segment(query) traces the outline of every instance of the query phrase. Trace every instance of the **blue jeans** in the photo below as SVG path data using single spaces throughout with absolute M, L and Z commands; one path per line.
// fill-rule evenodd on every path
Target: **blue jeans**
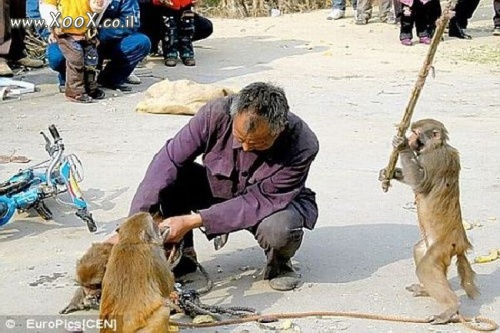
M 148 55 L 151 48 L 151 43 L 149 39 L 146 35 L 139 33 L 134 33 L 120 40 L 102 41 L 98 48 L 99 60 L 110 59 L 110 60 L 105 67 L 99 74 L 98 81 L 111 85 L 120 85 L 124 83 L 127 78 L 133 71 L 140 61 L 141 61 Z
M 332 0 L 332 9 L 346 10 L 346 0 Z M 356 10 L 357 4 L 357 0 L 352 0 L 353 9 Z
M 119 85 L 124 83 L 126 79 L 132 72 L 139 62 L 146 57 L 149 52 L 151 45 L 150 41 L 145 35 L 138 33 L 134 33 L 120 40 L 103 42 L 99 45 L 98 52 L 101 63 L 103 59 L 111 59 L 99 75 L 99 81 L 103 82 L 109 85 Z M 58 72 L 59 85 L 65 85 L 66 69 L 66 61 L 57 43 L 53 43 L 48 45 L 47 52 L 47 57 L 50 68 Z
M 66 76 L 66 61 L 57 43 L 50 43 L 47 48 L 46 54 L 48 63 L 50 68 L 58 73 L 59 85 L 61 86 L 65 86 Z
M 26 0 L 26 17 L 28 18 L 35 19 L 39 19 L 41 18 L 39 10 L 39 0 Z M 48 37 L 50 33 L 48 29 L 46 28 L 36 28 L 36 33 L 38 33 L 42 38 L 46 38 Z M 45 22 L 48 24 L 51 22 Z

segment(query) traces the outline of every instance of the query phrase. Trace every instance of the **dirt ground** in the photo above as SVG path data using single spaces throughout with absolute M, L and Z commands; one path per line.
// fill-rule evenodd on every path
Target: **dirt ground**
M 253 81 L 273 81 L 284 87 L 293 111 L 307 121 L 318 136 L 321 148 L 310 174 L 308 185 L 317 192 L 320 215 L 316 230 L 306 232 L 303 244 L 293 261 L 303 275 L 303 284 L 293 292 L 276 292 L 255 276 L 264 263 L 264 255 L 248 232 L 232 233 L 227 245 L 217 253 L 199 230 L 195 234 L 199 259 L 215 281 L 214 290 L 201 299 L 210 304 L 254 307 L 262 313 L 309 311 L 343 311 L 424 318 L 439 311 L 435 302 L 427 298 L 414 298 L 403 288 L 416 281 L 412 259 L 412 245 L 420 238 L 415 213 L 411 208 L 412 194 L 409 188 L 396 183 L 384 194 L 377 179 L 378 171 L 387 164 L 391 148 L 390 142 L 403 113 L 428 48 L 423 45 L 404 47 L 399 44 L 397 27 L 381 23 L 375 18 L 366 26 L 353 25 L 351 10 L 347 10 L 347 18 L 337 21 L 326 21 L 327 9 L 308 13 L 240 20 L 214 19 L 215 34 L 196 44 L 197 67 L 165 68 L 161 61 L 150 61 L 136 72 L 144 81 L 132 94 L 118 95 L 91 105 L 79 105 L 68 102 L 57 92 L 56 75 L 48 69 L 26 73 L 25 79 L 39 84 L 40 92 L 0 103 L 0 153 L 26 155 L 35 163 L 46 158 L 40 131 L 55 123 L 59 128 L 68 152 L 76 153 L 83 163 L 86 177 L 81 186 L 99 227 L 97 234 L 90 234 L 70 208 L 47 201 L 54 214 L 54 221 L 45 222 L 35 216 L 19 215 L 0 230 L 0 332 L 61 332 L 65 330 L 6 329 L 3 322 L 11 318 L 21 325 L 26 317 L 46 321 L 55 320 L 74 292 L 73 274 L 76 260 L 94 242 L 100 241 L 116 227 L 128 211 L 131 199 L 153 155 L 190 118 L 183 116 L 140 114 L 133 110 L 148 86 L 163 79 L 185 79 L 239 88 Z M 493 11 L 491 1 L 482 1 L 470 26 L 471 42 L 445 37 L 435 58 L 435 78 L 429 77 L 416 107 L 414 119 L 432 117 L 445 122 L 451 134 L 451 143 L 461 151 L 461 198 L 464 218 L 475 226 L 467 232 L 475 250 L 469 253 L 470 260 L 500 246 L 500 208 L 498 204 L 500 177 L 498 173 L 500 111 L 500 37 L 491 36 Z M 460 324 L 438 326 L 342 318 L 313 318 L 264 325 L 254 323 L 201 330 L 205 332 L 272 332 L 276 331 L 309 332 L 467 332 Z M 500 322 L 500 260 L 474 266 L 481 291 L 481 297 L 470 301 L 459 287 L 454 263 L 449 275 L 451 285 L 460 297 L 462 314 L 466 316 L 484 316 Z M 23 166 L 11 163 L 0 165 L 1 180 Z M 79 313 L 79 318 L 96 318 L 97 311 Z

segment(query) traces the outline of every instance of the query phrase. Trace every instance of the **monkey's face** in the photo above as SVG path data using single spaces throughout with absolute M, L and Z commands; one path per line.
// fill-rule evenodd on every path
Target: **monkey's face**
M 423 134 L 420 129 L 416 128 L 418 129 L 413 129 L 411 134 L 408 139 L 408 144 L 412 150 L 418 153 L 419 152 L 424 148 L 425 144 L 425 137 L 423 137 Z

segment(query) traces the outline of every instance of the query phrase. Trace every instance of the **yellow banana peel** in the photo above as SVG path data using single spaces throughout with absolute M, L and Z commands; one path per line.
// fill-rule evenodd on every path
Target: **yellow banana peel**
M 479 256 L 474 259 L 474 262 L 477 263 L 485 263 L 493 261 L 499 259 L 500 255 L 499 250 L 495 249 L 491 249 L 489 255 L 485 256 Z

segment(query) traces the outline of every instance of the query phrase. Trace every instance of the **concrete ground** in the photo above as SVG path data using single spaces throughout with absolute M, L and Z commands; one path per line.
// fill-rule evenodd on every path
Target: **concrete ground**
M 48 223 L 35 216 L 19 215 L 0 230 L 0 319 L 22 321 L 27 317 L 48 321 L 61 317 L 57 314 L 68 302 L 76 288 L 73 281 L 75 262 L 93 242 L 100 241 L 113 230 L 127 213 L 131 199 L 154 153 L 188 121 L 188 117 L 135 113 L 134 106 L 143 98 L 145 88 L 164 77 L 173 80 L 187 78 L 198 82 L 240 87 L 257 80 L 272 81 L 284 87 L 293 111 L 308 122 L 320 140 L 321 150 L 311 170 L 308 185 L 317 192 L 320 215 L 316 230 L 305 234 L 303 245 L 293 261 L 303 275 L 303 284 L 293 292 L 276 292 L 255 276 L 264 263 L 264 255 L 248 232 L 231 234 L 228 245 L 216 253 L 200 231 L 195 234 L 199 259 L 215 280 L 215 289 L 201 300 L 211 304 L 254 307 L 264 313 L 311 311 L 342 311 L 424 318 L 439 311 L 435 302 L 427 298 L 413 298 L 403 287 L 416 282 L 411 247 L 420 238 L 410 189 L 396 183 L 384 194 L 377 179 L 378 170 L 386 166 L 391 149 L 390 143 L 408 101 L 428 47 L 423 45 L 404 47 L 399 44 L 397 27 L 381 23 L 375 18 L 366 26 L 355 26 L 350 17 L 337 21 L 326 21 L 327 9 L 308 13 L 240 20 L 214 19 L 215 33 L 209 39 L 196 43 L 197 67 L 165 68 L 160 61 L 151 61 L 137 71 L 144 81 L 132 94 L 115 96 L 91 105 L 71 104 L 57 92 L 56 76 L 48 69 L 28 73 L 25 78 L 40 85 L 40 92 L 0 103 L 0 153 L 26 155 L 34 162 L 46 159 L 40 132 L 54 122 L 59 128 L 68 152 L 76 153 L 83 163 L 86 179 L 80 184 L 100 229 L 96 234 L 90 234 L 70 208 L 48 200 L 56 218 Z M 433 117 L 445 123 L 451 133 L 451 143 L 461 151 L 461 199 L 464 218 L 475 226 L 467 232 L 474 247 L 470 259 L 500 247 L 500 208 L 497 201 L 500 185 L 498 172 L 499 148 L 500 37 L 492 37 L 492 1 L 482 1 L 469 30 L 475 39 L 467 41 L 444 37 L 435 59 L 435 78 L 429 77 L 416 107 L 413 119 Z M 291 319 L 290 332 L 467 332 L 461 324 L 438 326 L 342 318 Z M 482 296 L 469 300 L 460 289 L 454 263 L 449 272 L 450 283 L 460 298 L 463 316 L 484 316 L 500 322 L 500 261 L 473 265 Z M 263 325 L 254 323 L 193 331 L 214 332 L 270 332 L 283 330 L 284 322 Z M 23 164 L 0 164 L 1 179 L 5 179 Z M 30 330 L 18 327 L 18 332 L 58 332 L 62 330 Z M 83 318 L 96 318 L 96 311 L 77 314 Z M 15 332 L 5 328 L 1 322 L 0 332 Z

